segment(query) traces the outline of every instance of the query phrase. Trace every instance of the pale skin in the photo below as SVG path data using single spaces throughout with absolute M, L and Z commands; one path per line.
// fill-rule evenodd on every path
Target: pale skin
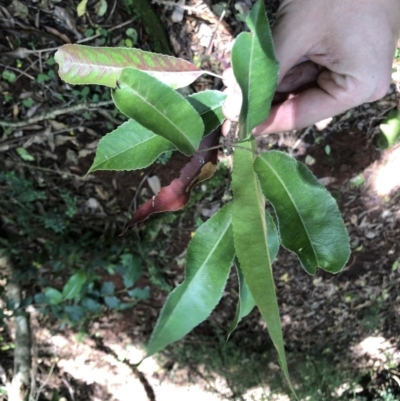
M 390 83 L 393 58 L 400 31 L 400 0 L 283 0 L 279 9 L 276 23 L 272 32 L 276 56 L 280 65 L 277 91 L 268 119 L 252 131 L 256 136 L 304 128 L 324 119 L 331 117 L 364 103 L 378 100 L 387 93 Z M 237 120 L 241 103 L 241 94 L 231 69 L 227 69 L 223 76 L 228 96 L 223 109 L 226 117 L 233 121 Z

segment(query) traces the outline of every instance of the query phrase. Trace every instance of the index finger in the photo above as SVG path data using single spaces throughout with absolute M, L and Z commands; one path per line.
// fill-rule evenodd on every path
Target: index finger
M 314 87 L 307 89 L 299 94 L 291 97 L 282 103 L 272 106 L 270 114 L 267 120 L 253 130 L 254 135 L 258 136 L 267 134 L 304 128 L 324 119 L 341 113 L 367 100 L 364 97 L 366 92 L 363 84 L 352 77 L 339 75 L 330 71 L 324 71 L 318 78 L 319 87 Z

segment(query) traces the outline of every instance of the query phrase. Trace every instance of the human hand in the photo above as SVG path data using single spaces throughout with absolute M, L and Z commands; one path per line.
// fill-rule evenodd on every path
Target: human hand
M 280 64 L 277 92 L 268 119 L 252 131 L 256 135 L 263 135 L 271 133 L 304 128 L 321 120 L 343 112 L 362 103 L 375 101 L 386 94 L 390 84 L 392 63 L 400 28 L 400 0 L 283 0 L 278 11 L 277 21 L 272 31 L 276 56 Z M 241 93 L 236 83 L 231 68 L 224 72 L 224 82 L 227 87 L 228 97 L 223 109 L 227 118 L 233 120 L 239 112 L 241 104 Z

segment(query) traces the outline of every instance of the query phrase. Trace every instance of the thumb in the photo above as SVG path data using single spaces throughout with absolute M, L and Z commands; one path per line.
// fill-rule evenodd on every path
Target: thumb
M 279 68 L 278 85 L 282 82 L 287 73 L 295 66 L 307 60 L 305 56 L 309 50 L 309 45 L 310 41 L 305 32 L 300 29 L 293 29 L 296 25 L 295 21 L 291 21 L 291 17 L 284 12 L 286 11 L 281 11 L 278 15 L 277 20 L 272 30 L 272 34 L 276 57 L 279 63 Z

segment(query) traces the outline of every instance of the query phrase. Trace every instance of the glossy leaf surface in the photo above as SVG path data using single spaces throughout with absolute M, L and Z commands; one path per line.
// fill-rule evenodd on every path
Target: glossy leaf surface
M 180 339 L 209 316 L 221 298 L 228 276 L 234 255 L 234 251 L 231 221 L 232 205 L 226 205 L 199 227 L 188 246 L 187 255 L 185 280 L 169 296 L 162 310 L 146 350 L 149 356 L 164 348 L 168 345 Z
M 119 85 L 112 95 L 114 102 L 120 111 L 127 116 L 135 120 L 141 125 L 154 133 L 163 137 L 175 145 L 178 150 L 187 155 L 193 154 L 198 147 L 204 131 L 204 125 L 200 116 L 186 99 L 168 86 L 144 72 L 129 68 L 123 70 L 119 79 Z
M 229 330 L 228 338 L 236 328 L 240 321 L 251 312 L 255 305 L 255 301 L 245 280 L 237 258 L 235 258 L 235 266 L 237 271 L 239 284 L 239 298 L 234 318 Z M 278 231 L 270 213 L 266 209 L 267 238 L 267 242 L 271 259 L 273 261 L 276 257 L 279 249 L 280 243 Z
M 235 249 L 244 277 L 259 310 L 266 322 L 271 339 L 277 351 L 282 370 L 289 384 L 290 380 L 286 360 L 280 318 L 271 265 L 272 260 L 267 241 L 267 228 L 265 214 L 265 199 L 260 188 L 257 176 L 253 169 L 254 153 L 247 150 L 255 150 L 255 140 L 241 142 L 241 148 L 237 147 L 234 154 L 234 164 L 232 176 L 233 206 L 232 221 Z
M 118 126 L 118 128 L 104 136 L 99 142 L 94 161 L 88 173 L 100 170 L 131 170 L 140 169 L 148 166 L 154 162 L 161 153 L 176 149 L 172 143 L 160 136 L 156 135 L 151 131 L 142 126 L 134 120 L 130 120 Z
M 241 89 L 243 98 L 242 107 L 239 118 L 239 140 L 248 137 L 251 133 L 252 129 L 265 120 L 268 115 L 277 83 L 278 75 L 278 63 L 275 57 L 274 52 L 271 32 L 266 15 L 263 1 L 259 0 L 253 7 L 246 22 L 252 32 L 244 32 L 239 35 L 235 41 L 231 55 L 233 71 L 236 79 Z
M 275 151 L 269 151 L 257 157 L 254 166 L 259 178 L 263 193 L 274 207 L 279 223 L 279 229 L 283 246 L 296 253 L 306 271 L 313 275 L 318 267 L 333 273 L 337 273 L 345 266 L 350 254 L 349 239 L 336 202 L 329 192 L 325 189 L 305 166 L 291 157 L 281 152 Z
M 142 70 L 155 77 L 169 86 L 175 89 L 190 85 L 195 80 L 205 72 L 201 70 L 191 63 L 182 59 L 160 54 L 142 51 L 140 49 L 128 48 L 93 47 L 74 44 L 68 44 L 61 47 L 55 54 L 55 61 L 60 65 L 59 72 L 60 78 L 66 82 L 72 84 L 92 84 L 103 85 L 115 88 L 116 83 L 120 76 L 123 69 L 129 67 Z
M 226 98 L 226 94 L 220 91 L 214 90 L 209 90 L 195 93 L 186 98 L 189 102 L 200 115 L 203 121 L 205 128 L 204 135 L 207 135 L 217 128 L 222 124 L 225 119 L 222 110 L 222 105 Z
M 216 172 L 218 157 L 218 149 L 208 149 L 214 147 L 219 141 L 220 132 L 214 131 L 213 133 L 203 138 L 200 145 L 200 149 L 192 157 L 188 163 L 184 166 L 180 172 L 180 176 L 172 181 L 168 186 L 163 187 L 157 195 L 150 199 L 138 208 L 126 228 L 125 233 L 127 229 L 143 221 L 153 214 L 168 211 L 175 211 L 184 207 L 190 199 L 191 191 L 196 184 L 209 178 Z

